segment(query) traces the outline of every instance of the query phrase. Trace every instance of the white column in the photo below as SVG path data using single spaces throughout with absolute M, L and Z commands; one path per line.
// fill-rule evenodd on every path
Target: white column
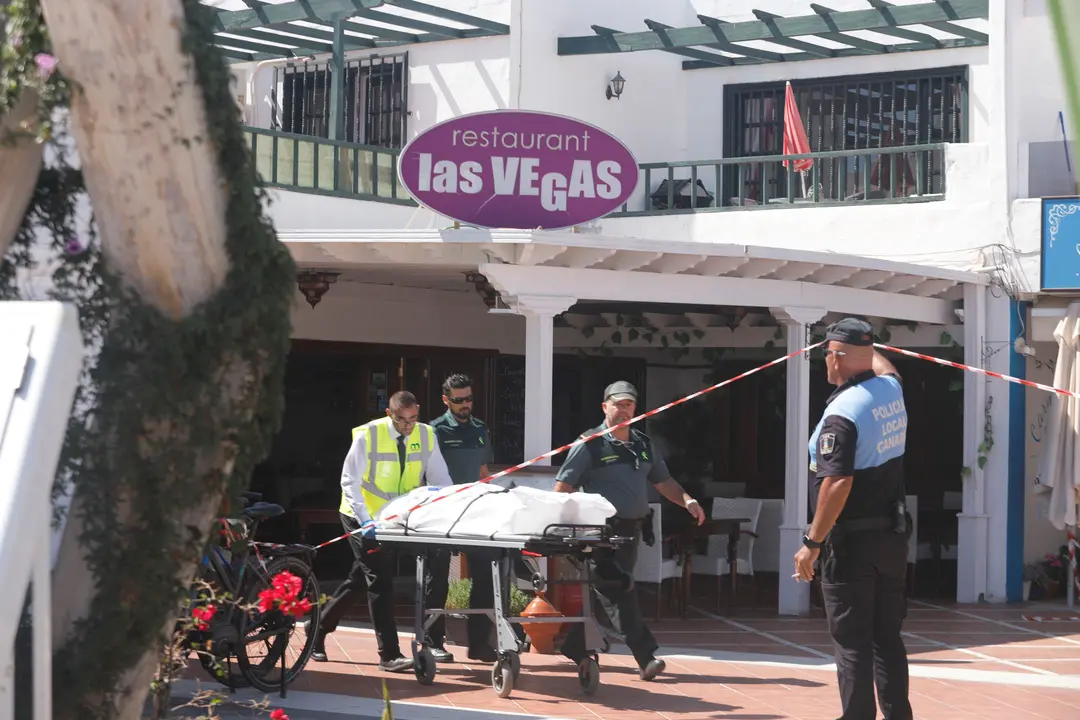
M 553 319 L 555 315 L 565 311 L 576 302 L 576 298 L 561 296 L 528 295 L 516 296 L 515 309 L 526 317 L 526 379 L 524 445 L 525 461 L 551 450 L 553 341 Z M 537 464 L 550 465 L 550 459 Z
M 988 517 L 986 513 L 986 469 L 979 467 L 980 446 L 983 442 L 986 417 L 987 377 L 981 374 L 964 372 L 963 466 L 967 469 L 963 476 L 963 510 L 958 516 L 957 572 L 957 601 L 967 603 L 978 602 L 986 593 L 987 577 Z M 986 337 L 987 290 L 985 286 L 966 284 L 964 290 L 964 363 L 973 367 L 984 367 L 984 352 Z
M 779 614 L 807 616 L 810 609 L 810 586 L 791 577 L 794 566 L 794 556 L 802 545 L 802 538 L 806 530 L 809 492 L 809 457 L 807 448 L 811 431 L 809 413 L 809 359 L 806 353 L 800 353 L 787 361 L 786 410 L 786 442 L 785 489 L 782 524 L 780 530 L 779 587 Z M 773 308 L 772 313 L 786 328 L 787 350 L 790 354 L 809 344 L 809 326 L 823 317 L 827 311 L 819 308 L 793 308 Z

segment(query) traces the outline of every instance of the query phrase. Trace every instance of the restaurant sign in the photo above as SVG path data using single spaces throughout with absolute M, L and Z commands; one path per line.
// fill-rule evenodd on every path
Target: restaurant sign
M 617 139 L 597 127 L 565 116 L 532 111 L 504 110 L 462 115 L 431 127 L 412 140 L 400 153 L 399 173 L 402 184 L 420 205 L 465 224 L 502 229 L 557 229 L 583 224 L 612 212 L 625 203 L 638 184 L 638 168 L 632 153 Z
M 1071 292 L 1080 291 L 1080 197 L 1042 198 L 1041 287 L 1044 292 L 1066 291 Z

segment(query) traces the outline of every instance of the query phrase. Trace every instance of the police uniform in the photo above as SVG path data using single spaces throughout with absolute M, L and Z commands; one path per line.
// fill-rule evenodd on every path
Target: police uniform
M 417 422 L 407 438 L 398 432 L 387 416 L 352 429 L 353 443 L 343 465 L 341 482 L 342 494 L 339 510 L 343 527 L 349 534 L 359 530 L 362 523 L 375 517 L 384 505 L 422 485 L 445 486 L 451 485 L 451 478 L 431 426 Z M 322 613 L 313 659 L 325 660 L 325 635 L 333 631 L 366 586 L 369 610 L 375 632 L 382 667 L 396 671 L 411 669 L 411 661 L 405 662 L 400 651 L 394 614 L 393 579 L 396 572 L 396 552 L 356 533 L 348 538 L 355 559 L 348 578 L 338 588 Z M 440 594 L 445 603 L 448 565 L 440 567 L 435 563 L 426 563 L 427 597 L 425 604 L 430 606 Z M 443 625 L 433 625 L 429 632 L 429 644 L 441 649 L 444 641 Z
M 481 468 L 494 462 L 488 430 L 483 422 L 472 415 L 464 422 L 460 421 L 449 411 L 430 422 L 454 484 L 474 483 L 481 479 Z M 473 608 L 491 608 L 494 602 L 493 579 L 491 569 L 492 560 L 498 558 L 497 554 L 485 553 L 482 549 L 466 552 L 471 578 L 469 606 Z M 467 633 L 470 659 L 494 660 L 494 651 L 489 642 L 492 621 L 487 615 L 476 614 L 467 616 Z M 449 556 L 447 552 L 446 559 L 448 564 Z
M 555 479 L 582 491 L 600 494 L 616 508 L 616 515 L 609 522 L 616 534 L 633 537 L 633 541 L 621 546 L 611 554 L 597 556 L 593 560 L 594 576 L 604 584 L 594 591 L 616 631 L 621 634 L 643 672 L 655 659 L 658 644 L 644 621 L 632 580 L 643 523 L 649 511 L 648 489 L 651 484 L 662 483 L 670 477 L 665 461 L 654 451 L 649 436 L 631 427 L 628 442 L 619 442 L 611 433 L 572 448 Z M 577 623 L 571 626 L 561 649 L 565 656 L 579 664 L 586 656 L 584 625 Z M 612 390 L 636 394 L 630 383 L 618 382 L 608 387 L 604 397 L 619 397 Z M 587 430 L 584 437 L 601 432 L 606 424 Z
M 907 536 L 903 460 L 908 422 L 900 379 L 893 374 L 878 376 L 871 370 L 849 378 L 828 399 L 826 409 L 809 442 L 812 471 L 817 488 L 828 477 L 853 477 L 849 496 L 822 548 L 820 576 L 830 633 L 833 639 L 844 720 L 873 720 L 876 716 L 875 683 L 885 720 L 911 720 L 912 712 L 908 697 L 908 661 L 901 633 L 906 611 Z M 872 328 L 863 321 L 848 318 L 837 323 L 827 333 L 826 339 L 862 347 L 872 343 Z M 808 538 L 803 541 L 811 548 L 817 544 Z

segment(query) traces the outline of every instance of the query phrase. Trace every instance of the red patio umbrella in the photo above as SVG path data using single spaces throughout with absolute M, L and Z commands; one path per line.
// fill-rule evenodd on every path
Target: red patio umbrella
M 786 82 L 786 88 L 784 124 L 783 154 L 787 155 L 796 154 L 807 154 L 811 152 L 807 136 L 794 96 L 790 82 Z M 788 167 L 790 162 L 794 164 L 794 170 L 798 172 L 805 172 L 811 169 L 814 163 L 813 159 L 786 160 L 783 163 L 784 167 Z

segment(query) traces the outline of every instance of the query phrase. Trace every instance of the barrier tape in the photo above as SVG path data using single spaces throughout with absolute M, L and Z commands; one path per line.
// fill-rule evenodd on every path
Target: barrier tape
M 778 358 L 709 387 L 648 411 L 642 414 L 589 436 L 583 437 L 524 462 L 483 478 L 478 482 L 487 483 L 500 478 L 598 438 L 689 401 L 766 369 L 780 364 L 798 355 L 820 346 L 823 342 L 818 342 Z M 345 539 L 355 534 L 365 532 L 372 527 L 367 522 L 358 529 L 327 541 L 314 547 L 319 549 Z M 466 489 L 472 485 L 463 485 L 460 490 L 436 497 L 428 503 L 421 503 L 409 509 L 409 513 L 424 505 L 433 503 Z M 398 515 L 392 515 L 382 520 L 387 521 L 395 519 Z
M 1074 392 L 1035 382 L 1006 375 L 988 370 L 938 358 L 931 356 L 882 344 L 875 344 L 874 347 L 886 350 L 907 356 L 932 362 L 936 364 L 977 373 L 1014 383 L 1058 394 L 1064 396 L 1080 399 L 1080 393 Z

